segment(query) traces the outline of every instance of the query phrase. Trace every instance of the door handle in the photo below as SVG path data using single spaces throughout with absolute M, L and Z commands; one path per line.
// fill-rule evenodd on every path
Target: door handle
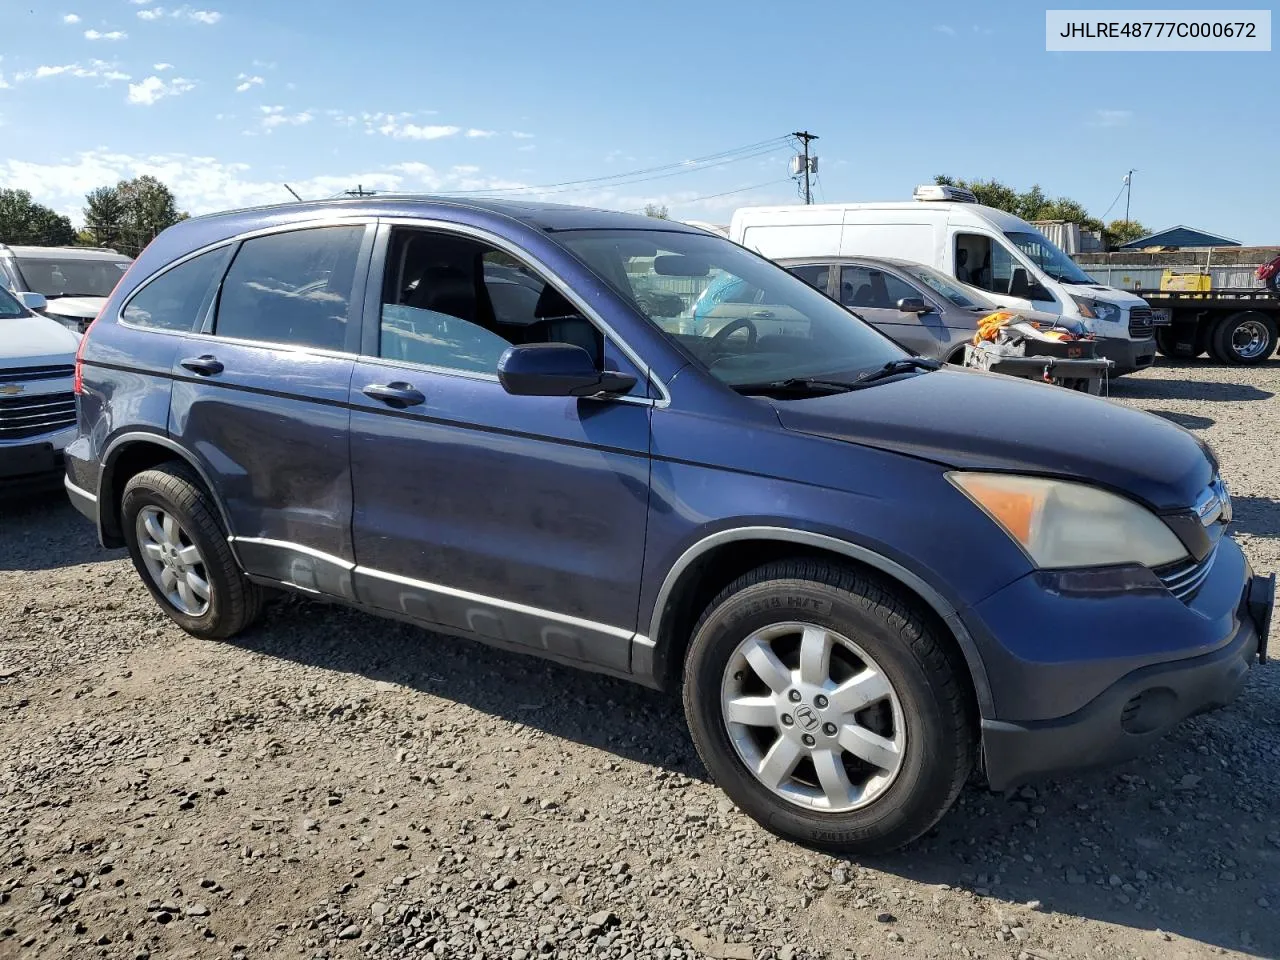
M 211 376 L 224 371 L 224 365 L 213 356 L 208 354 L 197 357 L 180 360 L 180 366 L 201 376 Z
M 754 319 L 773 319 L 775 315 L 774 311 L 764 310 L 752 312 L 751 317 Z
M 407 382 L 396 381 L 386 384 L 371 384 L 363 388 L 362 392 L 372 399 L 378 400 L 394 408 L 400 409 L 425 403 L 425 395 Z

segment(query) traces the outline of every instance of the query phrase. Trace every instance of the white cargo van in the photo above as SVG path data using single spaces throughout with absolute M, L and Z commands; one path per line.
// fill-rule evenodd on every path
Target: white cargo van
M 929 185 L 917 187 L 910 202 L 800 205 L 739 208 L 732 217 L 729 238 L 772 259 L 855 255 L 902 259 L 926 264 L 984 291 L 998 304 L 1056 314 L 1083 322 L 1088 329 L 1105 340 L 1098 353 L 1115 361 L 1117 374 L 1151 366 L 1155 355 L 1152 313 L 1146 302 L 1130 292 L 1098 284 L 1032 225 L 1006 212 L 977 204 L 973 193 L 959 188 Z

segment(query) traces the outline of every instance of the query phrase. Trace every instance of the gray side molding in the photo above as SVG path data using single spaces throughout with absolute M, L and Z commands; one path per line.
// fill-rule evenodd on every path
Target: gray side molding
M 994 716 L 994 706 L 986 670 L 975 643 L 954 607 L 930 584 L 898 563 L 862 546 L 832 537 L 798 529 L 768 526 L 751 526 L 731 529 L 712 534 L 689 547 L 677 560 L 668 573 L 657 596 L 647 637 L 633 645 L 633 671 L 636 680 L 650 686 L 660 686 L 661 678 L 657 676 L 657 644 L 667 642 L 662 635 L 662 619 L 671 596 L 686 570 L 705 552 L 727 543 L 745 540 L 778 541 L 813 547 L 846 556 L 881 572 L 919 595 L 943 621 L 959 645 L 972 679 L 982 716 Z

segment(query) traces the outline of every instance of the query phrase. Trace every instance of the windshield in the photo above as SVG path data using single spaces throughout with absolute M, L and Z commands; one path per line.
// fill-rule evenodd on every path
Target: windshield
M 731 386 L 816 377 L 848 379 L 880 368 L 907 355 L 899 347 L 796 276 L 725 239 L 701 233 L 627 230 L 580 230 L 557 234 L 558 239 L 716 377 Z
M 15 297 L 6 289 L 0 285 L 0 319 L 9 319 L 24 316 L 28 313 Z
M 131 262 L 124 258 L 117 260 L 77 258 L 72 256 L 56 257 L 25 256 L 18 259 L 18 266 L 29 289 L 42 294 L 47 298 L 70 296 L 108 297 Z
M 1005 235 L 1037 266 L 1052 279 L 1061 282 L 1075 284 L 1091 284 L 1096 282 L 1079 268 L 1067 255 L 1038 232 L 1009 232 Z
M 928 267 L 913 264 L 902 268 L 903 272 L 922 283 L 957 306 L 966 309 L 986 309 L 994 306 L 991 302 L 979 298 L 971 292 L 966 291 L 941 273 Z

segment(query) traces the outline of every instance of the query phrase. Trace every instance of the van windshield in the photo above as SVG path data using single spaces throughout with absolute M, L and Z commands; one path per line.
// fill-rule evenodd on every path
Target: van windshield
M 27 312 L 17 299 L 10 294 L 8 290 L 0 285 L 0 319 L 10 319 L 25 316 Z
M 751 385 L 810 378 L 846 381 L 878 370 L 907 355 L 900 347 L 793 274 L 725 239 L 707 234 L 626 229 L 568 231 L 556 234 L 557 239 L 715 377 L 746 392 Z
M 1097 282 L 1081 270 L 1069 256 L 1040 234 L 1033 232 L 1008 232 L 1004 234 L 1038 267 L 1051 278 L 1059 282 L 1074 284 L 1092 284 Z

